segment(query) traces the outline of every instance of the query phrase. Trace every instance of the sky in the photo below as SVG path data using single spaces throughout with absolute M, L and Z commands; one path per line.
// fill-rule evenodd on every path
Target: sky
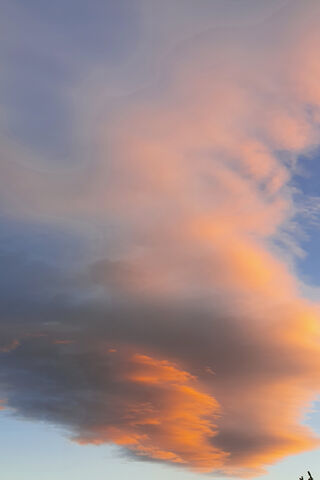
M 0 0 L 0 259 L 0 447 L 1 471 L 6 480 L 83 479 L 179 480 L 257 478 L 285 480 L 320 471 L 320 164 L 320 3 L 316 0 L 105 0 Z

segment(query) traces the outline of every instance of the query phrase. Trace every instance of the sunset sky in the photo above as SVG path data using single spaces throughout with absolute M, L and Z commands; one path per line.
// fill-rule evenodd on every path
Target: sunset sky
M 264 478 L 268 480 L 293 480 L 311 470 L 317 480 L 320 469 L 320 0 L 0 0 L 0 260 L 0 476 L 5 480 L 123 480 L 198 480 L 202 478 Z

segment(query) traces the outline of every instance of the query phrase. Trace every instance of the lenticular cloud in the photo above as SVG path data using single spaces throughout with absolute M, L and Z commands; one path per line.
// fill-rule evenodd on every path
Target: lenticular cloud
M 76 235 L 84 236 L 90 222 L 94 225 L 86 253 L 75 273 L 41 272 L 47 286 L 39 282 L 29 296 L 23 312 L 7 308 L 2 330 L 0 387 L 1 393 L 0 408 L 12 409 L 18 415 L 62 425 L 73 440 L 83 444 L 114 443 L 134 458 L 164 462 L 203 472 L 217 471 L 236 476 L 254 476 L 270 464 L 288 455 L 317 447 L 320 439 L 300 421 L 303 412 L 320 392 L 319 306 L 303 298 L 294 271 L 295 255 L 300 252 L 294 229 L 297 211 L 292 183 L 300 153 L 307 153 L 317 146 L 320 114 L 320 36 L 316 23 L 320 13 L 318 2 L 299 2 L 257 27 L 209 31 L 187 42 L 171 54 L 161 81 L 143 92 L 121 100 L 110 116 L 97 116 L 90 127 L 95 154 L 88 166 L 63 179 L 4 162 L 1 182 L 10 181 L 12 188 L 2 190 L 6 202 L 24 221 L 42 221 L 70 229 L 70 221 L 77 221 Z M 89 244 L 93 237 L 103 238 L 96 255 Z M 15 180 L 23 174 L 24 182 Z

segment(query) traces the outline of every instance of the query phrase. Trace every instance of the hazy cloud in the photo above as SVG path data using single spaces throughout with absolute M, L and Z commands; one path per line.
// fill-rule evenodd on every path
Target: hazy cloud
M 173 42 L 174 48 L 162 58 L 162 75 L 142 91 L 110 100 L 102 75 L 78 84 L 72 92 L 75 109 L 74 129 L 79 159 L 73 166 L 50 167 L 36 153 L 6 137 L 3 141 L 0 179 L 3 213 L 22 220 L 71 231 L 87 245 L 75 265 L 30 260 L 36 253 L 3 255 L 9 277 L 3 279 L 9 295 L 3 297 L 0 354 L 1 367 L 0 378 L 1 396 L 17 415 L 63 425 L 69 436 L 81 443 L 115 443 L 133 457 L 167 462 L 202 471 L 242 476 L 256 475 L 268 465 L 284 456 L 317 447 L 320 441 L 308 427 L 301 425 L 301 415 L 320 391 L 319 305 L 302 297 L 294 269 L 295 255 L 302 253 L 295 243 L 293 226 L 301 212 L 293 182 L 300 154 L 308 152 L 317 145 L 320 119 L 319 3 L 313 0 L 292 2 L 272 17 L 253 24 L 248 12 L 249 25 L 210 29 L 187 40 L 187 34 Z M 316 201 L 309 198 L 309 212 L 313 220 L 317 207 Z M 145 5 L 141 21 L 150 22 L 150 12 Z

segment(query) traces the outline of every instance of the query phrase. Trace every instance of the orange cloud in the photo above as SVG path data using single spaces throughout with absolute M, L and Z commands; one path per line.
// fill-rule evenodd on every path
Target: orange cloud
M 265 343 L 279 349 L 274 355 L 282 354 L 282 366 L 275 358 L 274 368 L 285 369 L 269 373 L 260 379 L 254 372 L 254 366 L 238 379 L 233 376 L 229 379 L 218 375 L 207 377 L 201 381 L 196 377 L 172 362 L 141 354 L 125 354 L 121 348 L 113 353 L 112 368 L 116 382 L 102 417 L 106 415 L 109 421 L 86 425 L 74 440 L 81 444 L 91 443 L 97 445 L 111 442 L 124 448 L 138 458 L 143 457 L 185 466 L 200 472 L 211 472 L 218 469 L 228 475 L 250 477 L 264 472 L 264 466 L 290 455 L 318 447 L 320 442 L 308 427 L 299 425 L 303 405 L 309 404 L 314 395 L 312 382 L 320 382 L 319 362 L 320 358 L 319 348 L 312 353 L 308 345 L 308 338 L 314 338 L 313 330 L 296 332 L 300 338 L 293 336 L 285 340 L 278 331 L 272 333 L 265 331 Z M 299 355 L 309 355 L 304 364 Z M 243 360 L 239 357 L 234 360 L 241 364 Z M 294 322 L 289 326 L 294 329 Z M 283 333 L 288 331 L 284 326 Z M 216 394 L 208 393 L 208 389 Z
M 320 82 L 319 43 L 318 33 L 305 36 L 310 20 L 310 9 L 304 18 L 299 8 L 293 11 L 290 25 L 283 29 L 271 22 L 263 27 L 262 34 L 242 31 L 237 40 L 211 32 L 197 40 L 178 60 L 166 91 L 151 101 L 149 95 L 121 108 L 112 126 L 106 125 L 110 134 L 107 146 L 104 131 L 99 139 L 102 152 L 113 150 L 115 183 L 100 198 L 107 214 L 114 215 L 130 239 L 113 278 L 118 278 L 116 285 L 107 277 L 99 283 L 116 296 L 153 302 L 203 302 L 214 317 L 221 315 L 231 319 L 246 339 L 236 354 L 225 338 L 223 353 L 215 342 L 215 323 L 211 329 L 194 319 L 193 333 L 204 327 L 212 337 L 211 365 L 215 375 L 205 379 L 209 391 L 214 391 L 222 415 L 212 424 L 203 423 L 200 413 L 210 409 L 210 398 L 191 386 L 196 379 L 167 362 L 140 355 L 132 358 L 134 368 L 126 380 L 150 391 L 165 390 L 164 411 L 155 413 L 153 402 L 142 408 L 138 403 L 133 415 L 134 429 L 128 420 L 125 427 L 108 429 L 105 437 L 139 454 L 209 471 L 216 468 L 233 475 L 251 475 L 263 470 L 264 466 L 286 456 L 316 447 L 319 442 L 309 428 L 300 426 L 301 412 L 320 391 L 319 309 L 300 298 L 298 280 L 293 272 L 294 254 L 278 247 L 285 236 L 281 234 L 295 217 L 295 206 L 290 184 L 297 155 L 314 146 L 319 118 L 315 115 L 320 104 L 315 78 Z M 200 363 L 201 349 L 201 345 L 194 353 L 185 353 L 185 359 L 191 365 Z M 258 344 L 249 362 L 242 349 Z M 220 365 L 215 348 L 220 352 L 228 368 Z M 314 73 L 306 78 L 301 65 L 305 65 Z M 278 150 L 285 150 L 289 157 L 284 161 Z M 265 43 L 264 31 L 275 38 Z M 311 97 L 313 114 L 306 113 Z M 302 53 L 307 45 L 308 54 L 304 57 Z M 178 411 L 184 413 L 180 423 Z M 294 61 L 287 66 L 288 56 Z
M 8 353 L 14 350 L 19 347 L 20 343 L 20 341 L 16 339 L 15 339 L 10 342 L 10 343 L 5 345 L 1 347 L 0 348 L 0 353 Z
M 156 86 L 112 108 L 111 120 L 102 123 L 100 111 L 96 113 L 100 123 L 90 125 L 92 148 L 96 153 L 86 167 L 64 176 L 48 174 L 29 168 L 33 161 L 12 163 L 11 156 L 24 154 L 10 146 L 1 167 L 2 194 L 15 213 L 70 225 L 71 220 L 82 220 L 86 230 L 88 222 L 99 230 L 96 243 L 89 241 L 87 263 L 93 263 L 89 275 L 78 283 L 88 281 L 89 298 L 95 286 L 104 312 L 69 311 L 59 337 L 59 324 L 56 339 L 74 332 L 76 361 L 54 349 L 69 340 L 55 340 L 46 354 L 35 350 L 48 365 L 58 395 L 45 391 L 47 372 L 26 354 L 29 372 L 37 372 L 40 405 L 20 404 L 20 409 L 35 418 L 37 407 L 50 418 L 78 432 L 77 442 L 98 444 L 112 442 L 128 450 L 132 455 L 174 463 L 206 472 L 217 469 L 232 475 L 253 475 L 281 457 L 316 447 L 319 441 L 307 427 L 301 426 L 301 413 L 320 392 L 319 307 L 300 297 L 300 283 L 294 272 L 295 252 L 287 247 L 296 240 L 294 232 L 296 208 L 291 183 L 299 155 L 315 147 L 320 119 L 320 47 L 318 2 L 309 1 L 285 10 L 284 15 L 251 29 L 209 31 L 189 43 L 170 64 L 164 88 Z M 120 353 L 124 344 L 136 352 L 158 352 L 149 355 Z M 16 343 L 1 348 L 5 352 L 16 349 Z M 80 319 L 75 330 L 74 316 Z
M 57 339 L 53 341 L 54 344 L 58 344 L 63 345 L 73 344 L 74 342 L 74 340 L 66 339 Z
M 129 382 L 129 388 L 135 388 L 135 395 L 126 402 L 123 398 L 118 399 L 122 405 L 121 415 L 117 417 L 118 424 L 106 426 L 102 425 L 94 426 L 87 435 L 81 435 L 75 440 L 80 443 L 91 443 L 98 444 L 109 442 L 125 447 L 137 455 L 175 463 L 183 464 L 199 471 L 211 471 L 222 466 L 228 454 L 213 446 L 212 439 L 217 433 L 215 420 L 220 413 L 220 408 L 214 397 L 202 391 L 195 377 L 180 369 L 173 363 L 163 360 L 158 360 L 146 355 L 136 354 L 131 357 L 127 366 L 129 371 L 122 379 L 118 377 L 118 381 Z

